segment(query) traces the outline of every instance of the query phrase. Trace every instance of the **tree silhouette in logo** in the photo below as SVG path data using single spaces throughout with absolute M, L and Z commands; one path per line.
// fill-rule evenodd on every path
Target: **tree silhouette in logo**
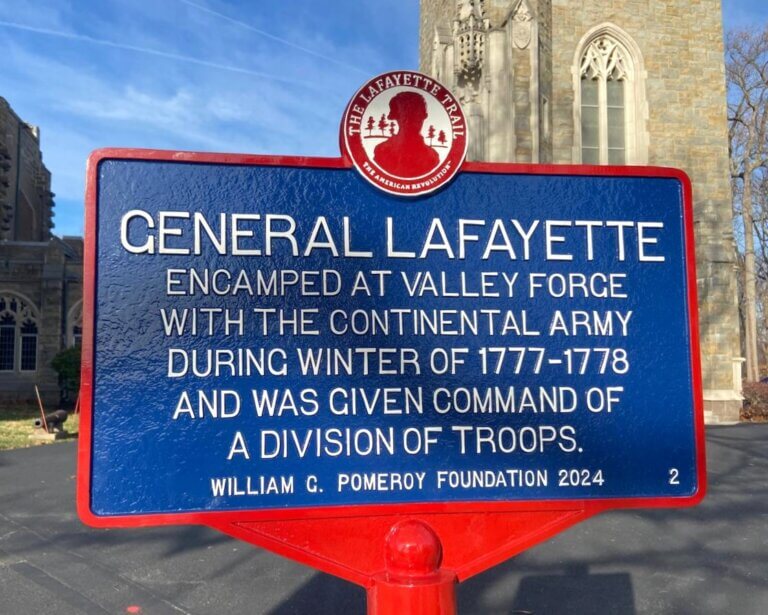
M 368 136 L 370 137 L 372 133 L 373 129 L 375 125 L 375 120 L 373 116 L 369 116 L 366 126 L 366 130 L 368 130 Z
M 446 146 L 447 139 L 446 134 L 444 130 L 440 130 L 438 137 L 438 142 L 442 148 Z
M 401 92 L 390 99 L 388 119 L 397 123 L 398 129 L 397 133 L 375 147 L 373 157 L 376 164 L 386 171 L 398 177 L 418 177 L 432 171 L 439 163 L 439 156 L 433 148 L 426 144 L 421 132 L 428 115 L 426 101 L 422 95 L 415 92 Z M 434 126 L 430 138 L 434 138 Z

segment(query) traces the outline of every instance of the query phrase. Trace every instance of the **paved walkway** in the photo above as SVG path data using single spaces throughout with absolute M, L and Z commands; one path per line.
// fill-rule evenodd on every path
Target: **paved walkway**
M 180 614 L 263 615 L 365 613 L 364 590 L 203 528 L 189 527 L 130 530 L 94 530 L 81 525 L 74 512 L 75 444 L 65 444 L 0 453 L 0 614 L 13 615 L 121 614 L 138 611 L 144 615 Z M 687 510 L 614 512 L 594 518 L 510 561 L 462 584 L 459 590 L 460 614 L 606 615 L 661 614 L 698 615 L 762 615 L 768 613 L 768 424 L 708 429 L 710 493 L 703 506 Z

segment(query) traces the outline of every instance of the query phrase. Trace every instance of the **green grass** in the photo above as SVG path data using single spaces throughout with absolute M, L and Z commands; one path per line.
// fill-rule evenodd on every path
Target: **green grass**
M 35 446 L 45 442 L 32 440 L 27 437 L 34 432 L 33 421 L 40 416 L 40 410 L 35 406 L 19 406 L 8 408 L 0 408 L 0 450 L 3 450 Z M 79 427 L 79 415 L 70 414 L 64 426 L 71 436 L 77 434 Z

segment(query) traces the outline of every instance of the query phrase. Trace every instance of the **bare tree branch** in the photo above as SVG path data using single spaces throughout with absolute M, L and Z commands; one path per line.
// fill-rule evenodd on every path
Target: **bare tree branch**
M 758 348 L 762 349 L 763 359 L 768 345 L 768 330 L 763 317 L 768 306 L 763 303 L 768 300 L 768 178 L 766 174 L 768 170 L 768 26 L 762 30 L 751 29 L 732 32 L 726 38 L 726 71 L 729 101 L 728 105 L 730 168 L 732 180 L 734 225 L 739 241 L 741 275 L 740 280 L 740 309 L 744 331 L 747 381 L 755 381 L 760 377 Z

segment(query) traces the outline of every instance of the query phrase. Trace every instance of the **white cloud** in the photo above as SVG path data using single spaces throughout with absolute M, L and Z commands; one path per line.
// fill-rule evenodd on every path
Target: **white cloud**
M 54 190 L 64 199 L 79 199 L 83 193 L 84 161 L 91 150 L 105 146 L 160 147 L 164 148 L 289 153 L 292 146 L 302 150 L 294 153 L 332 153 L 317 144 L 317 124 L 322 116 L 331 120 L 324 133 L 333 135 L 336 120 L 334 106 L 311 97 L 299 97 L 274 85 L 244 82 L 235 87 L 222 90 L 203 81 L 164 93 L 140 88 L 47 58 L 12 45 L 9 56 L 16 71 L 15 75 L 5 75 L 13 80 L 25 74 L 27 86 L 19 96 L 10 95 L 11 102 L 29 110 L 26 120 L 42 126 L 44 159 L 54 173 Z M 8 85 L 0 75 L 0 86 Z
M 265 26 L 254 20 L 252 28 L 210 15 L 179 0 L 161 3 L 148 10 L 148 3 L 118 0 L 97 6 L 100 13 L 83 17 L 82 3 L 0 1 L 0 16 L 64 35 L 7 30 L 0 32 L 0 53 L 5 61 L 0 77 L 0 94 L 6 97 L 25 120 L 42 126 L 44 160 L 53 173 L 53 188 L 61 205 L 57 222 L 57 232 L 78 232 L 81 222 L 75 206 L 83 197 L 85 160 L 92 149 L 109 146 L 306 155 L 338 155 L 338 125 L 345 103 L 365 78 L 359 73 L 330 60 L 350 57 L 350 63 L 364 67 L 387 62 L 385 56 L 363 37 L 345 37 L 343 44 L 319 30 L 304 16 L 275 28 L 275 37 L 265 37 L 252 30 Z M 260 73 L 274 74 L 285 82 L 259 77 Z M 275 40 L 283 37 L 302 43 L 298 46 Z M 96 43 L 88 37 L 117 43 L 113 46 Z M 244 72 L 237 73 L 222 67 L 241 67 Z M 138 48 L 161 51 L 153 56 Z M 305 47 L 316 52 L 310 54 L 296 47 Z

